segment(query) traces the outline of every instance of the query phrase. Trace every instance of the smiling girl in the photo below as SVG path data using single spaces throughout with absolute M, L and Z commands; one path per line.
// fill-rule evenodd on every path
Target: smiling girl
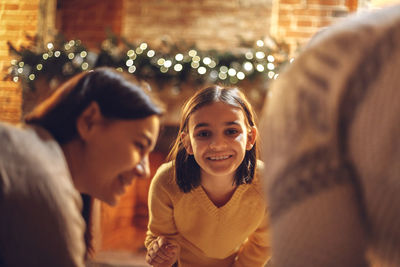
M 170 266 L 174 264 L 185 267 L 264 266 L 270 255 L 266 206 L 263 196 L 258 175 L 262 166 L 262 162 L 257 162 L 257 150 L 256 146 L 257 132 L 252 108 L 242 93 L 238 89 L 213 86 L 199 91 L 187 101 L 184 107 L 177 139 L 169 156 L 172 161 L 161 166 L 151 183 L 149 195 L 149 206 L 150 214 L 147 237 L 145 243 L 148 251 L 146 261 L 153 266 Z

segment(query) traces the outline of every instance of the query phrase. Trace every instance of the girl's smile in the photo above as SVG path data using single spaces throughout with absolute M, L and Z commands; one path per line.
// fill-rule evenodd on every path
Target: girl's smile
M 241 109 L 222 102 L 216 102 L 202 107 L 194 112 L 189 119 L 188 126 L 188 133 L 185 137 L 185 144 L 188 154 L 192 154 L 201 168 L 202 179 L 207 179 L 207 177 L 225 177 L 228 179 L 233 179 L 235 172 L 242 162 L 246 153 L 246 149 L 250 148 L 254 138 L 249 139 L 251 132 L 246 125 L 244 113 Z

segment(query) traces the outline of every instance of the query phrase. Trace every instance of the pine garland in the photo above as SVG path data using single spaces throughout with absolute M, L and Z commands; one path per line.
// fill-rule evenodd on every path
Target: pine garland
M 288 49 L 286 43 L 279 43 L 270 38 L 261 39 L 251 43 L 242 41 L 241 48 L 235 49 L 235 51 L 223 52 L 215 50 L 199 50 L 195 45 L 163 43 L 163 46 L 153 50 L 148 44 L 143 42 L 138 44 L 131 43 L 110 33 L 108 38 L 103 41 L 98 52 L 90 51 L 84 46 L 80 40 L 66 40 L 61 36 L 57 36 L 53 42 L 48 42 L 45 48 L 40 48 L 36 38 L 30 38 L 31 44 L 26 47 L 16 48 L 8 41 L 10 52 L 16 57 L 12 61 L 6 79 L 10 79 L 16 82 L 22 82 L 25 88 L 35 90 L 35 80 L 41 77 L 45 77 L 50 81 L 54 79 L 62 81 L 80 72 L 103 66 L 113 67 L 120 71 L 131 73 L 140 79 L 156 81 L 162 89 L 164 84 L 172 80 L 175 84 L 193 82 L 201 84 L 208 83 L 220 83 L 230 85 L 236 84 L 248 79 L 263 78 L 266 82 L 277 77 L 280 69 L 289 62 Z

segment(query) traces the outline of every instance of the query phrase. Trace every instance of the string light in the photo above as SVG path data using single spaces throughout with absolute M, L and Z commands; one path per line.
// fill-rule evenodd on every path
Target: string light
M 145 79 L 161 76 L 187 79 L 187 74 L 191 75 L 195 73 L 201 75 L 203 80 L 211 82 L 218 80 L 234 84 L 252 76 L 262 74 L 271 79 L 276 79 L 281 65 L 288 61 L 293 62 L 293 58 L 289 58 L 262 40 L 257 40 L 253 49 L 236 54 L 218 53 L 212 52 L 212 57 L 203 51 L 192 49 L 168 55 L 167 53 L 159 53 L 149 47 L 147 43 L 143 42 L 135 46 L 131 45 L 124 51 L 111 38 L 101 42 L 102 54 L 90 52 L 82 46 L 80 40 L 70 40 L 62 44 L 50 42 L 46 44 L 46 50 L 37 55 L 42 58 L 35 63 L 26 64 L 24 60 L 11 60 L 11 77 L 14 82 L 25 81 L 33 81 L 39 76 L 57 69 L 53 67 L 47 68 L 47 64 L 61 65 L 62 71 L 61 75 L 66 76 L 72 75 L 78 72 L 91 69 L 96 67 L 96 62 L 109 62 L 114 65 L 115 69 L 121 72 L 125 71 L 139 75 L 145 75 Z M 97 58 L 104 55 L 109 57 L 105 61 L 97 60 Z M 58 58 L 52 60 L 47 63 L 47 59 L 53 57 Z M 178 75 L 187 68 L 182 77 Z M 154 67 L 159 70 L 157 74 Z M 36 54 L 33 49 L 31 54 Z M 173 72 L 168 71 L 172 68 Z
M 178 63 L 179 64 L 174 65 L 174 70 L 178 72 L 180 72 L 183 68 L 183 66 L 182 65 Z
M 147 56 L 150 58 L 154 57 L 155 55 L 155 51 L 154 50 L 150 50 L 147 52 Z
M 202 66 L 198 68 L 198 73 L 202 75 L 204 75 L 206 72 L 207 71 L 205 67 L 203 66 Z
M 86 62 L 84 62 L 84 64 L 83 62 L 81 66 L 82 70 L 87 70 L 89 66 L 90 65 Z
M 264 42 L 261 40 L 257 40 L 256 44 L 259 48 L 260 47 L 264 46 Z

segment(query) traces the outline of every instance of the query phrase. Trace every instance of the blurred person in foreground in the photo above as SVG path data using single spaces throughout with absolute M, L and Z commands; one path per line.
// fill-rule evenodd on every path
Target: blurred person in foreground
M 157 100 L 137 81 L 114 70 L 107 68 L 100 68 L 93 71 L 78 74 L 64 84 L 51 96 L 35 108 L 25 119 L 25 123 L 17 126 L 0 123 L 0 266 L 69 266 L 84 266 L 87 253 L 90 248 L 90 224 L 84 225 L 89 222 L 91 197 L 93 197 L 115 206 L 119 195 L 123 194 L 126 186 L 130 185 L 134 177 L 146 177 L 149 173 L 148 156 L 155 146 L 159 131 L 160 120 L 163 110 Z M 80 193 L 84 196 L 85 201 L 82 200 Z
M 400 26 L 400 6 L 394 6 L 386 9 L 348 18 L 318 34 L 288 69 L 278 79 L 272 88 L 262 115 L 261 137 L 263 141 L 262 154 L 265 165 L 266 194 L 270 203 L 272 250 L 272 263 L 273 267 L 290 266 L 328 267 L 333 266 L 349 267 L 360 266 L 400 266 Z

